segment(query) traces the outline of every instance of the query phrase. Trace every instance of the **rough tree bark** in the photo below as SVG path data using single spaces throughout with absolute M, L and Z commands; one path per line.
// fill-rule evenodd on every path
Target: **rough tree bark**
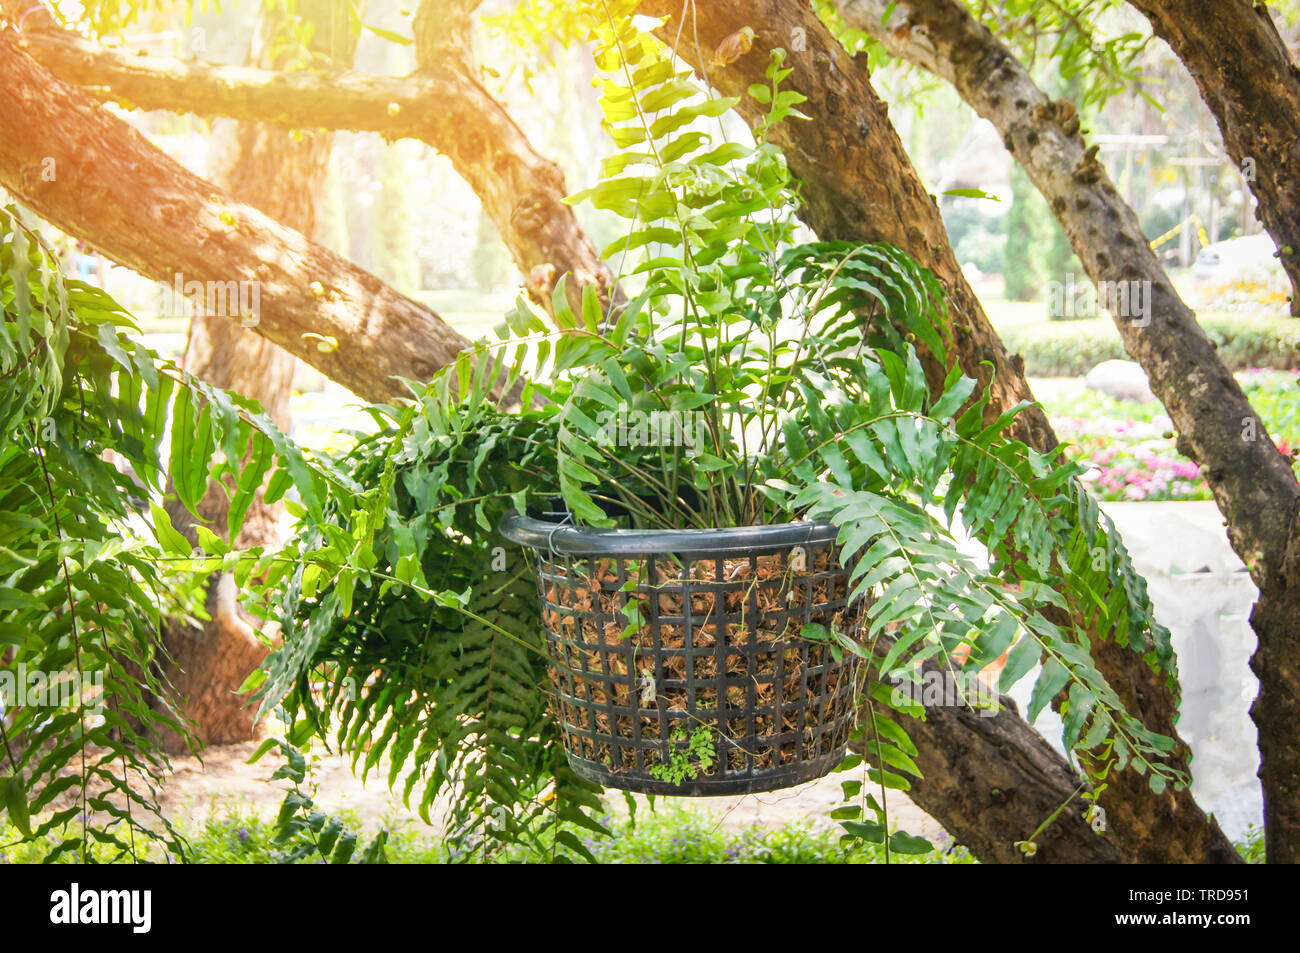
M 640 12 L 671 18 L 658 33 L 722 94 L 743 97 L 739 110 L 753 124 L 761 118 L 763 106 L 744 94 L 751 84 L 762 81 L 771 48 L 792 50 L 786 64 L 795 69 L 787 84 L 809 98 L 799 108 L 814 121 L 782 123 L 774 134 L 801 186 L 804 219 L 823 238 L 890 242 L 906 250 L 934 272 L 947 290 L 960 363 L 966 373 L 987 380 L 983 361 L 995 361 L 995 395 L 1003 405 L 1032 397 L 1023 376 L 1023 362 L 1010 359 L 958 266 L 934 199 L 925 192 L 863 64 L 853 60 L 823 25 L 807 2 L 723 0 L 685 5 L 679 0 L 644 0 Z M 1237 862 L 1240 857 L 1212 819 L 1208 819 L 1188 791 L 1155 796 L 1143 778 L 1130 771 L 1111 775 L 1102 800 L 1115 841 L 1129 862 Z M 1094 657 L 1099 669 L 1136 716 L 1152 727 L 1172 736 L 1177 708 L 1162 678 L 1131 648 L 1117 645 L 1100 634 L 1094 641 Z M 710 54 L 724 38 L 746 26 L 757 31 L 752 50 L 724 69 L 709 65 Z M 1057 443 L 1044 414 L 1037 408 L 1023 420 L 1016 436 L 1042 451 Z M 930 790 L 944 788 L 943 774 L 917 785 L 916 801 L 943 821 Z M 1186 769 L 1185 745 L 1174 763 Z
M 1007 146 L 1051 206 L 1093 283 L 1115 289 L 1139 289 L 1150 310 L 1141 314 L 1119 306 L 1110 309 L 1129 354 L 1142 364 L 1179 433 L 1179 450 L 1200 464 L 1228 525 L 1230 539 L 1261 590 L 1261 611 L 1253 616 L 1261 646 L 1253 667 L 1261 673 L 1261 697 L 1255 713 L 1265 757 L 1261 778 L 1277 773 L 1280 787 L 1300 794 L 1300 776 L 1287 774 L 1275 755 L 1289 744 L 1300 707 L 1295 666 L 1264 661 L 1271 657 L 1295 659 L 1298 612 L 1280 626 L 1267 627 L 1267 606 L 1286 603 L 1288 593 L 1300 588 L 1300 577 L 1287 576 L 1287 547 L 1295 544 L 1300 485 L 1228 369 L 1173 286 L 1142 231 L 1135 213 L 1124 201 L 1080 133 L 1074 106 L 1063 100 L 1051 101 L 1009 49 L 955 0 L 905 0 L 892 9 L 885 0 L 840 0 L 838 7 L 847 24 L 870 33 L 890 51 L 950 82 L 974 110 L 997 126 Z M 1161 686 L 1143 673 L 1145 683 L 1134 686 L 1143 697 L 1158 697 Z M 1286 797 L 1276 787 L 1268 809 L 1272 826 Z M 1263 712 L 1276 712 L 1283 720 L 1267 723 Z M 1152 726 L 1176 737 L 1172 724 Z
M 1291 314 L 1300 316 L 1300 193 L 1296 171 L 1300 166 L 1300 73 L 1264 4 L 1242 0 L 1130 0 L 1131 5 L 1146 15 L 1157 35 L 1168 43 L 1187 68 L 1219 126 L 1225 148 L 1247 180 L 1257 199 L 1257 216 L 1278 246 L 1280 260 L 1292 283 Z
M 235 743 L 253 738 L 256 712 L 236 690 L 261 663 L 269 650 L 253 631 L 256 621 L 238 609 L 232 577 L 223 573 L 209 583 L 206 601 L 209 621 L 196 627 L 177 620 L 168 621 L 163 638 L 168 657 L 163 674 L 175 689 L 195 737 L 204 745 Z M 212 180 L 274 219 L 312 238 L 316 232 L 316 197 L 324 187 L 333 137 L 329 131 L 311 131 L 292 137 L 284 128 L 268 124 L 227 120 L 213 127 L 217 152 Z M 296 364 L 294 356 L 228 317 L 199 312 L 192 318 L 184 361 L 187 370 L 214 385 L 257 400 L 281 430 L 289 432 L 289 403 Z M 297 14 L 314 27 L 310 52 L 350 65 L 357 39 L 338 0 L 303 0 Z M 271 548 L 282 542 L 282 504 L 265 505 L 259 492 L 232 544 L 236 549 Z M 249 58 L 253 65 L 277 67 L 269 51 L 289 18 L 283 6 L 263 6 Z M 224 536 L 229 496 L 214 483 L 199 506 L 199 515 L 209 528 Z M 178 503 L 170 503 L 167 510 L 177 528 L 187 533 L 194 518 Z M 190 740 L 177 735 L 164 740 L 175 753 L 187 747 Z
M 0 183 L 43 218 L 123 265 L 153 279 L 171 283 L 177 273 L 202 282 L 255 281 L 260 283 L 260 317 L 256 331 L 364 398 L 381 401 L 407 393 L 397 377 L 426 380 L 470 343 L 426 307 L 395 292 L 378 278 L 184 169 L 84 92 L 49 73 L 22 48 L 29 41 L 10 26 L 0 32 Z

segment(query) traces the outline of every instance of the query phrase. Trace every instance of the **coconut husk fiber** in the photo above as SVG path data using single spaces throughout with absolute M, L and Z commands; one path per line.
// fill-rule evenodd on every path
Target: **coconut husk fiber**
M 851 656 L 836 662 L 827 643 L 803 638 L 800 631 L 810 622 L 854 633 L 860 609 L 847 606 L 848 581 L 834 546 L 827 545 L 736 557 L 680 558 L 666 553 L 634 557 L 565 557 L 539 553 L 539 589 L 555 691 L 552 700 L 570 754 L 613 770 L 641 775 L 667 762 L 674 748 L 685 750 L 690 734 L 707 727 L 717 753 L 712 775 L 744 775 L 819 758 L 842 748 L 851 727 L 854 665 Z

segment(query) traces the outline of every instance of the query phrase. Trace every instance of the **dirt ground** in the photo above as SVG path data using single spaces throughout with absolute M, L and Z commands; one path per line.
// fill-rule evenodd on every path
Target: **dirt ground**
M 162 791 L 163 812 L 170 818 L 200 821 L 208 816 L 236 810 L 272 817 L 280 806 L 286 782 L 268 781 L 280 761 L 272 752 L 252 765 L 247 762 L 257 748 L 256 742 L 211 748 L 202 757 L 174 758 L 175 772 Z M 736 830 L 755 825 L 774 827 L 797 821 L 817 827 L 834 827 L 827 813 L 841 802 L 840 781 L 851 779 L 848 774 L 834 774 L 794 788 L 752 795 L 698 799 L 657 798 L 659 805 L 673 800 L 690 809 L 713 813 L 725 828 Z M 416 814 L 402 805 L 400 795 L 388 792 L 386 763 L 365 782 L 352 774 L 347 758 L 319 752 L 314 760 L 311 777 L 318 785 L 314 801 L 326 812 L 351 811 L 369 831 L 410 822 L 421 824 Z M 899 792 L 890 790 L 888 805 L 892 823 L 912 833 L 936 839 L 943 829 Z M 623 809 L 623 799 L 611 791 L 610 806 L 617 811 Z

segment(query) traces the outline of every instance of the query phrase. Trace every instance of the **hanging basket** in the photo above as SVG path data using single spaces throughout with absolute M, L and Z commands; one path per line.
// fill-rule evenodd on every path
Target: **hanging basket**
M 598 530 L 511 514 L 501 525 L 502 535 L 532 551 L 557 714 L 571 767 L 578 775 L 606 786 L 645 793 L 696 796 L 740 794 L 790 787 L 826 774 L 843 758 L 854 718 L 856 657 L 848 652 L 837 662 L 827 642 L 799 637 L 807 622 L 853 632 L 856 608 L 847 606 L 848 572 L 840 566 L 833 524 L 810 522 L 713 530 Z

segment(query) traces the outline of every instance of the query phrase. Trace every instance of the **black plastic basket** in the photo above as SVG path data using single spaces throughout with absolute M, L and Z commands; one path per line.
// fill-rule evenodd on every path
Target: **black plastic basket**
M 740 794 L 788 787 L 825 775 L 843 758 L 853 721 L 857 659 L 849 653 L 836 662 L 828 643 L 799 637 L 804 624 L 815 622 L 852 632 L 857 610 L 848 605 L 848 572 L 840 566 L 833 524 L 809 522 L 715 530 L 599 530 L 565 525 L 551 513 L 546 520 L 509 515 L 502 523 L 501 534 L 533 552 L 557 713 L 573 771 L 605 786 L 646 793 L 697 796 Z M 712 753 L 710 769 L 690 746 L 703 731 Z

